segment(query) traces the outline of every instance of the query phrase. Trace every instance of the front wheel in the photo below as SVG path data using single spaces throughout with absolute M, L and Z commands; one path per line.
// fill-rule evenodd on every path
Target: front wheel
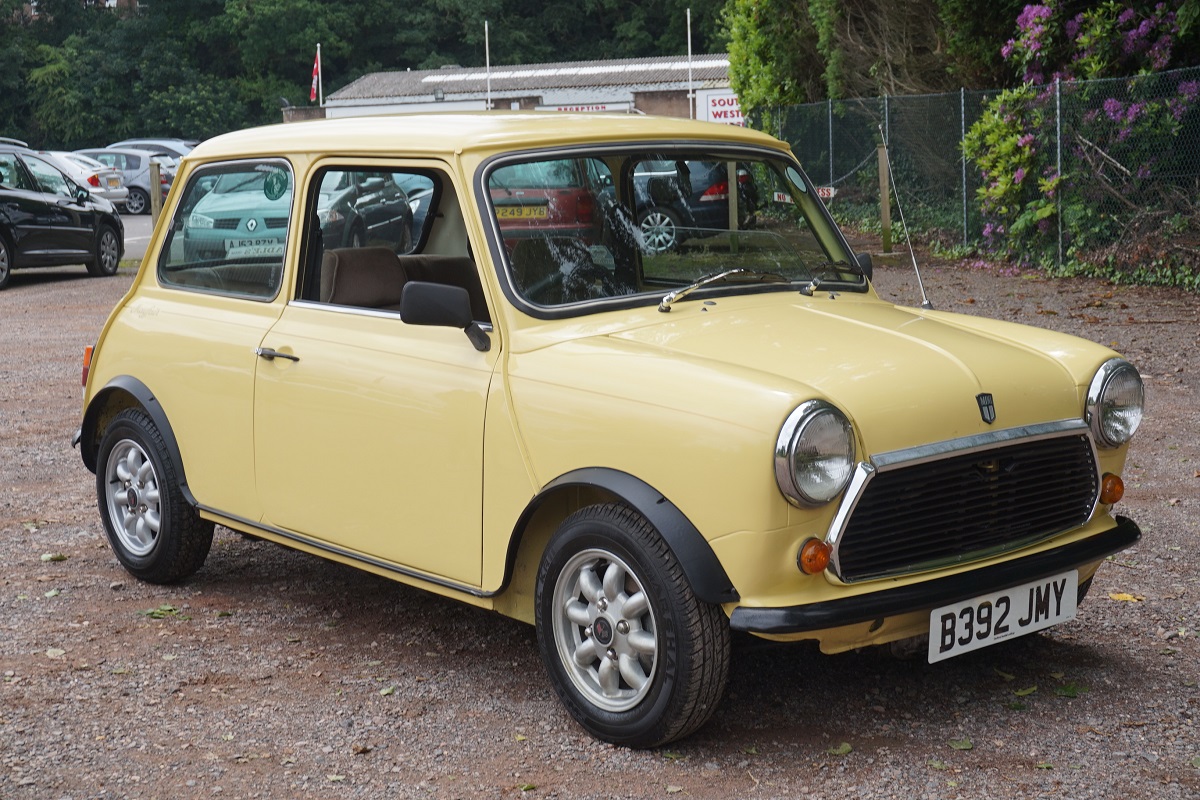
M 213 537 L 213 523 L 203 520 L 184 497 L 175 468 L 162 435 L 150 417 L 140 409 L 127 409 L 116 416 L 106 430 L 99 448 L 96 477 L 99 509 L 111 547 L 125 569 L 140 579 L 153 583 L 172 583 L 186 578 L 200 568 L 207 556 Z
M 537 580 L 536 625 L 541 656 L 558 696 L 572 716 L 595 737 L 612 743 L 634 747 L 653 747 L 681 738 L 701 727 L 717 709 L 727 681 L 730 661 L 730 632 L 722 611 L 696 598 L 674 554 L 646 518 L 619 504 L 586 507 L 568 518 L 553 537 L 543 557 Z
M 4 289 L 9 282 L 11 276 L 12 264 L 12 252 L 7 241 L 1 233 L 0 236 L 0 290 Z

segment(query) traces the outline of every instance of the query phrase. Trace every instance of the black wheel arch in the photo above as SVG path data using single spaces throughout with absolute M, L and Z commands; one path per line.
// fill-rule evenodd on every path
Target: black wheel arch
M 526 507 L 516 525 L 509 545 L 505 574 L 505 584 L 512 577 L 524 531 L 543 504 L 562 493 L 582 489 L 598 491 L 630 507 L 645 517 L 662 536 L 681 566 L 696 596 L 705 602 L 717 605 L 738 601 L 740 596 L 710 545 L 695 526 L 677 506 L 651 485 L 633 475 L 612 468 L 590 467 L 571 471 L 549 482 Z
M 186 501 L 194 508 L 198 505 L 188 486 L 181 453 L 178 442 L 165 412 L 152 391 L 141 381 L 131 376 L 123 375 L 114 378 L 95 395 L 85 411 L 80 431 L 80 450 L 83 463 L 94 474 L 97 468 L 97 457 L 105 422 L 127 408 L 139 407 L 148 414 L 161 434 L 179 481 L 179 487 Z

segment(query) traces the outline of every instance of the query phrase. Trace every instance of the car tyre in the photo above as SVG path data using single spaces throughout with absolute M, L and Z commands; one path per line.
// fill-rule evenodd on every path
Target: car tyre
M 195 573 L 205 561 L 213 539 L 213 523 L 202 519 L 185 498 L 180 486 L 176 466 L 170 457 L 163 436 L 148 414 L 137 408 L 124 410 L 115 417 L 104 433 L 98 453 L 96 478 L 99 509 L 111 547 L 124 568 L 139 579 L 160 584 L 177 582 Z
M 150 204 L 150 199 L 148 194 L 144 190 L 135 187 L 131 187 L 125 202 L 125 208 L 128 213 L 134 215 L 138 215 L 148 213 Z
M 675 212 L 665 208 L 657 207 L 646 210 L 641 215 L 639 224 L 641 229 L 645 252 L 651 253 L 662 253 L 671 251 L 678 247 L 679 241 L 679 227 L 680 221 Z
M 13 256 L 8 241 L 3 234 L 0 234 L 0 290 L 3 290 L 8 284 L 11 277 Z
M 86 266 L 90 275 L 97 276 L 111 276 L 116 274 L 119 266 L 120 243 L 117 233 L 111 226 L 103 225 L 99 229 L 94 260 Z
M 684 737 L 702 726 L 717 709 L 728 679 L 730 659 L 730 632 L 721 608 L 698 600 L 671 549 L 645 517 L 621 504 L 608 504 L 586 507 L 567 518 L 548 544 L 539 569 L 536 588 L 536 631 L 542 659 L 558 696 L 571 715 L 593 736 L 612 743 L 632 747 L 653 747 Z

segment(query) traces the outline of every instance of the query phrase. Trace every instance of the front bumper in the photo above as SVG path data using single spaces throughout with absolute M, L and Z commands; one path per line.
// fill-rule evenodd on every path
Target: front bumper
M 732 630 L 762 634 L 790 634 L 817 631 L 931 609 L 1018 585 L 1097 562 L 1136 543 L 1142 534 L 1133 520 L 1118 516 L 1115 527 L 1087 539 L 983 568 L 923 582 L 841 599 L 781 608 L 738 607 L 732 612 L 730 623 Z

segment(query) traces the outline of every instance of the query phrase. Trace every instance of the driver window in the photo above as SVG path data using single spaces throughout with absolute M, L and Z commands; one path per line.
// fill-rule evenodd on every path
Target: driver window
M 349 165 L 328 167 L 316 173 L 308 199 L 305 268 L 298 294 L 299 299 L 328 305 L 399 313 L 406 284 L 417 281 L 459 286 L 467 291 L 475 320 L 490 321 L 481 281 L 473 260 L 467 256 L 461 215 L 456 213 L 450 180 L 441 172 L 412 168 L 384 168 Z
M 74 197 L 73 188 L 61 172 L 47 163 L 35 158 L 27 157 L 26 163 L 38 184 L 39 190 L 44 193 L 68 197 Z

